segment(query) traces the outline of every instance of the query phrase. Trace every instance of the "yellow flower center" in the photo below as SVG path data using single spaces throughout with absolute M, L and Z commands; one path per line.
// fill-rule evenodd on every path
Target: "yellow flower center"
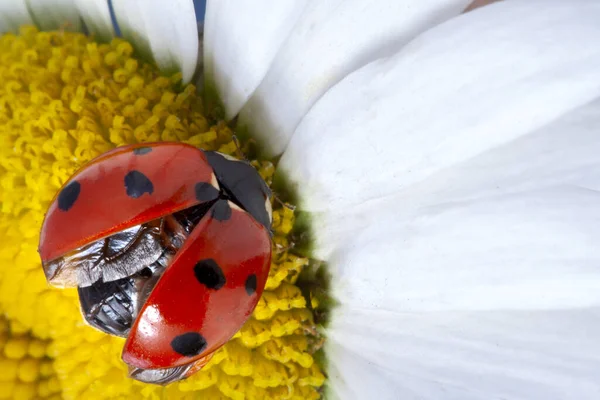
M 60 384 L 53 368 L 52 361 L 47 355 L 48 341 L 33 337 L 26 332 L 26 328 L 14 322 L 9 328 L 9 321 L 0 316 L 0 399 L 21 399 L 48 398 L 60 396 Z
M 119 357 L 125 340 L 98 332 L 82 323 L 76 289 L 60 290 L 49 287 L 45 280 L 36 249 L 43 215 L 54 195 L 74 171 L 99 154 L 123 144 L 158 141 L 182 141 L 204 149 L 236 155 L 239 150 L 227 125 L 221 122 L 211 125 L 203 113 L 202 102 L 193 85 L 181 86 L 179 75 L 169 78 L 159 75 L 155 68 L 135 59 L 130 43 L 115 38 L 110 44 L 98 44 L 82 34 L 63 32 L 38 32 L 34 27 L 23 27 L 19 35 L 7 34 L 0 37 L 0 170 L 0 310 L 12 323 L 14 333 L 10 334 L 3 321 L 0 345 L 4 352 L 0 357 L 0 396 L 34 398 L 54 395 L 59 389 L 63 398 L 143 398 L 317 399 L 325 379 L 313 356 L 319 346 L 312 312 L 295 281 L 310 261 L 289 251 L 295 219 L 293 210 L 275 201 L 273 217 L 274 243 L 272 267 L 264 293 L 251 319 L 213 358 L 203 370 L 186 380 L 164 387 L 142 384 L 128 378 L 126 366 Z M 254 160 L 253 164 L 267 182 L 271 183 L 275 168 L 270 161 Z M 21 386 L 30 384 L 31 388 L 25 393 Z M 48 378 L 54 368 L 56 378 Z

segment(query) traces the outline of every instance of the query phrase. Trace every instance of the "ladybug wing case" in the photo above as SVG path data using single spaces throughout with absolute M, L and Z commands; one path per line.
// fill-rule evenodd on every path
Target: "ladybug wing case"
M 261 295 L 267 278 L 270 265 L 271 248 L 269 231 L 249 214 L 230 201 L 222 199 L 212 205 L 205 218 L 200 221 L 150 294 L 132 328 L 123 351 L 123 360 L 132 367 L 147 370 L 186 366 L 209 355 L 230 339 L 251 314 Z M 144 378 L 138 375 L 136 379 Z
M 88 286 L 100 279 L 107 281 L 115 280 L 117 273 L 126 276 L 135 270 L 122 271 L 143 264 L 125 260 L 115 265 L 101 258 L 107 245 L 99 240 L 209 200 L 199 197 L 197 188 L 207 185 L 214 187 L 214 198 L 218 197 L 218 183 L 204 153 L 193 146 L 173 143 L 127 146 L 115 149 L 94 159 L 75 174 L 60 191 L 47 211 L 41 231 L 39 250 L 47 280 L 54 285 L 62 287 Z M 141 232 L 135 231 L 133 235 L 143 236 Z M 158 240 L 146 240 L 154 243 Z
M 107 333 L 128 338 L 122 357 L 130 367 L 131 376 L 141 381 L 164 384 L 189 376 L 207 362 L 213 353 L 236 333 L 251 314 L 259 299 L 269 273 L 271 252 L 270 231 L 271 218 L 270 191 L 258 173 L 251 165 L 214 152 L 206 152 L 192 146 L 176 143 L 156 143 L 121 147 L 98 157 L 76 173 L 59 192 L 47 212 L 41 232 L 39 249 L 46 277 L 51 284 L 59 286 L 77 286 L 83 315 L 90 325 Z

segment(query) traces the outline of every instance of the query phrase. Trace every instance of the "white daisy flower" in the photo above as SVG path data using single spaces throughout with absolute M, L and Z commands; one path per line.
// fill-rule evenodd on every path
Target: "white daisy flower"
M 469 0 L 318 1 L 208 0 L 201 44 L 192 1 L 114 1 L 89 0 L 23 0 L 0 3 L 5 31 L 33 21 L 44 30 L 68 25 L 78 30 L 81 16 L 89 32 L 105 39 L 114 36 L 111 8 L 123 35 L 166 72 L 180 71 L 186 83 L 203 67 L 204 88 L 220 101 L 227 117 L 241 133 L 257 139 L 266 155 L 279 159 L 278 172 L 298 191 L 300 211 L 309 218 L 315 236 L 314 255 L 327 263 L 331 277 L 331 291 L 338 304 L 325 328 L 328 396 L 338 399 L 592 399 L 600 397 L 600 266 L 600 183 L 599 163 L 600 143 L 600 3 L 589 0 L 505 0 L 471 10 Z
M 267 12 L 257 3 L 237 14 L 239 3 L 209 3 L 205 38 L 206 72 L 213 79 L 231 117 L 236 116 L 262 139 L 272 155 L 282 154 L 280 163 L 301 195 L 301 208 L 314 214 L 317 254 L 330 264 L 334 296 L 339 302 L 326 333 L 330 392 L 339 399 L 362 398 L 596 398 L 600 393 L 596 372 L 600 366 L 599 332 L 600 272 L 598 266 L 599 206 L 597 165 L 600 81 L 600 4 L 592 1 L 503 1 L 464 14 L 465 1 L 377 2 L 348 1 L 316 3 L 289 2 Z

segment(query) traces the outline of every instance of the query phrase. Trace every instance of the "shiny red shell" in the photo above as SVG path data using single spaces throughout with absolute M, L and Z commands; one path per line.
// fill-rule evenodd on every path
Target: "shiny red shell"
M 139 224 L 145 223 L 161 217 L 198 204 L 195 193 L 195 185 L 199 182 L 207 182 L 217 185 L 215 176 L 203 152 L 192 146 L 176 143 L 160 143 L 119 147 L 96 158 L 74 174 L 55 197 L 48 210 L 41 230 L 39 252 L 43 262 L 51 261 L 86 244 Z M 152 183 L 152 187 L 142 188 L 153 193 L 144 193 L 137 197 L 128 196 L 124 183 L 125 177 L 134 170 L 140 172 Z
M 259 234 L 264 228 L 247 213 L 229 202 L 230 217 L 225 220 L 219 220 L 209 215 L 219 206 L 214 206 L 200 222 L 163 275 L 143 307 L 131 330 L 123 351 L 123 359 L 127 364 L 146 369 L 164 368 L 183 365 L 213 352 L 229 340 L 241 327 L 241 321 L 245 321 L 251 314 L 259 299 L 267 279 L 270 265 L 271 248 L 269 235 Z
M 248 213 L 226 199 L 218 199 L 202 218 L 164 272 L 143 306 L 130 331 L 123 353 L 123 360 L 131 366 L 146 369 L 169 368 L 193 363 L 208 356 L 232 337 L 251 314 L 261 295 L 269 273 L 271 250 L 269 231 Z M 202 202 L 196 191 L 198 184 L 208 184 L 220 188 L 215 175 L 203 151 L 191 146 L 175 143 L 155 143 L 118 148 L 95 159 L 75 174 L 65 185 L 50 206 L 42 228 L 39 251 L 43 261 L 50 261 L 91 242 L 111 235 L 124 229 L 160 218 Z M 133 171 L 140 173 L 152 185 L 136 183 L 133 192 L 127 185 L 127 176 Z

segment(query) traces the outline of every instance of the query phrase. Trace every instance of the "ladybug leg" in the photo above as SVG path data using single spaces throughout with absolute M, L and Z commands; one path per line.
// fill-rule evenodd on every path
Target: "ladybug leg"
M 281 205 L 281 206 L 290 210 L 294 211 L 296 210 L 296 206 L 295 206 L 283 201 L 277 194 L 278 193 L 274 193 L 273 196 L 274 201 Z
M 246 162 L 248 161 L 245 156 L 241 148 L 241 145 L 239 140 L 236 135 L 233 135 L 232 137 L 232 141 L 233 141 L 236 147 L 236 156 L 241 160 L 245 160 Z

